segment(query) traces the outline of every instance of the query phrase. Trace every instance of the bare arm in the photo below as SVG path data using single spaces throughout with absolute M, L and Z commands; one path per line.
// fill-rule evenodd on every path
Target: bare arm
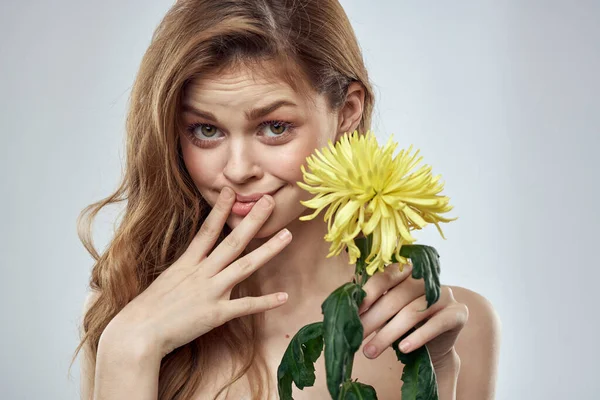
M 467 305 L 469 310 L 469 318 L 456 343 L 455 347 L 461 361 L 460 372 L 457 389 L 457 396 L 458 400 L 469 399 L 491 400 L 495 399 L 495 392 L 498 369 L 502 324 L 499 316 L 490 301 L 476 292 L 460 287 L 451 286 L 455 297 L 458 301 Z
M 457 386 L 461 363 L 458 354 L 453 350 L 448 356 L 437 365 L 434 366 L 438 388 L 439 400 L 457 400 Z
M 109 329 L 110 325 L 101 337 L 95 363 L 92 356 L 89 343 L 84 344 L 81 353 L 80 391 L 82 400 L 121 399 L 157 399 L 158 383 L 158 376 L 161 358 L 153 355 L 143 347 L 143 341 L 137 340 L 137 345 L 128 345 L 123 334 L 119 335 Z M 99 297 L 99 293 L 92 291 L 86 297 L 83 308 L 83 316 Z
M 81 400 L 93 400 L 92 396 L 94 385 L 95 363 L 92 356 L 92 351 L 90 347 L 89 340 L 82 347 L 80 352 L 81 356 L 80 361 L 80 396 Z M 98 298 L 100 293 L 92 290 L 87 296 L 84 302 L 82 315 L 83 314 L 84 318 L 88 311 Z
M 141 341 L 138 346 L 132 340 L 125 340 L 121 337 L 111 333 L 108 326 L 101 338 L 99 343 L 95 374 L 94 393 L 93 400 L 139 400 L 158 399 L 158 383 L 161 358 L 159 354 L 148 350 Z

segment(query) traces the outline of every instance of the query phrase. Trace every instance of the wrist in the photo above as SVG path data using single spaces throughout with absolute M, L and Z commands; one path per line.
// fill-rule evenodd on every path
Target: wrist
M 113 324 L 109 323 L 101 335 L 99 342 L 99 352 L 101 348 L 105 352 L 115 357 L 120 357 L 125 359 L 138 360 L 156 360 L 160 361 L 162 358 L 158 344 L 155 340 L 147 335 L 144 335 L 133 329 L 131 327 Z

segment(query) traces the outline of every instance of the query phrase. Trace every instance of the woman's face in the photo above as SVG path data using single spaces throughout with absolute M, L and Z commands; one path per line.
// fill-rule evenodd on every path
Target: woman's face
M 308 215 L 313 211 L 300 204 L 300 200 L 308 200 L 314 196 L 297 186 L 296 181 L 303 181 L 300 167 L 316 148 L 326 147 L 328 140 L 335 140 L 338 114 L 329 112 L 324 97 L 315 94 L 315 104 L 303 101 L 301 96 L 285 83 L 257 77 L 248 68 L 200 79 L 191 83 L 184 94 L 182 117 L 185 128 L 179 135 L 185 165 L 202 196 L 213 207 L 225 185 L 231 188 L 239 195 L 276 192 L 273 196 L 275 206 L 270 216 L 255 237 L 260 238 L 274 234 L 303 215 Z M 233 230 L 244 217 L 231 212 L 227 223 Z M 263 108 L 265 113 L 255 114 Z

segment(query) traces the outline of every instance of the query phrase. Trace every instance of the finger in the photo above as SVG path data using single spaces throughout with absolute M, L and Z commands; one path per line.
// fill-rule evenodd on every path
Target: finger
M 225 187 L 222 190 L 215 204 L 209 214 L 192 240 L 189 246 L 181 257 L 187 264 L 196 264 L 204 258 L 213 247 L 221 232 L 228 218 L 235 199 L 234 193 L 232 189 Z
M 264 195 L 252 208 L 250 212 L 232 232 L 215 248 L 207 258 L 207 271 L 212 277 L 235 260 L 259 230 L 269 216 L 274 205 L 274 201 L 270 195 Z
M 371 358 L 376 357 L 386 348 L 390 346 L 397 339 L 421 322 L 426 320 L 434 314 L 449 305 L 448 301 L 443 301 L 441 297 L 440 300 L 424 311 L 419 311 L 424 309 L 427 304 L 427 300 L 425 296 L 421 296 L 413 301 L 405 307 L 404 307 L 386 324 L 381 329 L 368 344 L 364 346 L 364 351 L 366 356 Z M 369 344 L 375 346 L 375 355 L 371 356 L 367 353 Z
M 359 315 L 366 311 L 378 299 L 389 289 L 397 285 L 409 276 L 412 271 L 412 265 L 406 264 L 393 263 L 385 267 L 384 272 L 379 272 L 371 276 L 363 288 L 367 294 L 360 306 L 358 311 Z
M 400 343 L 403 353 L 408 353 L 423 346 L 438 336 L 445 332 L 453 330 L 461 330 L 464 326 L 468 318 L 468 310 L 464 304 L 457 303 L 443 309 L 434 315 L 424 324 L 413 332 Z
M 292 235 L 287 229 L 283 229 L 278 234 L 271 238 L 264 244 L 255 250 L 236 261 L 228 267 L 224 269 L 213 278 L 217 280 L 217 284 L 224 285 L 228 290 L 245 279 L 271 259 L 290 243 L 292 239 Z
M 421 297 L 425 292 L 425 287 L 422 279 L 415 279 L 409 276 L 407 278 L 392 288 L 388 290 L 386 294 L 381 296 L 371 307 L 360 316 L 360 319 L 364 329 L 363 340 L 375 330 L 383 326 L 389 319 L 393 317 L 406 307 L 412 302 Z
M 228 319 L 229 320 L 246 315 L 262 312 L 275 308 L 283 304 L 287 301 L 287 293 L 282 292 L 256 297 L 248 296 L 232 300 L 228 300 L 225 306 L 225 313 Z

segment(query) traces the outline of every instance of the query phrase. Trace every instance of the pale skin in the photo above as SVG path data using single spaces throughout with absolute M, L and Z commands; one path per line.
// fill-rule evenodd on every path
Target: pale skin
M 354 271 L 344 251 L 337 257 L 326 258 L 330 245 L 322 239 L 327 227 L 321 216 L 309 221 L 298 221 L 299 216 L 313 213 L 298 202 L 313 197 L 294 183 L 302 180 L 300 166 L 315 149 L 324 147 L 328 140 L 335 142 L 343 133 L 357 128 L 363 109 L 364 91 L 358 83 L 350 84 L 346 104 L 337 114 L 328 111 L 324 97 L 315 94 L 316 106 L 306 103 L 285 83 L 257 77 L 248 69 L 206 78 L 190 87 L 184 102 L 194 108 L 214 114 L 216 121 L 200 118 L 189 111 L 183 114 L 187 124 L 202 123 L 208 126 L 194 128 L 195 135 L 208 147 L 199 147 L 182 134 L 181 141 L 185 163 L 200 192 L 211 205 L 215 203 L 220 189 L 226 186 L 241 194 L 269 191 L 283 187 L 273 198 L 275 205 L 272 213 L 248 245 L 247 250 L 256 249 L 281 228 L 286 227 L 293 234 L 293 240 L 280 252 L 256 271 L 255 276 L 263 293 L 288 292 L 289 298 L 285 304 L 266 313 L 266 326 L 262 336 L 267 343 L 276 343 L 291 336 L 306 323 L 321 320 L 320 304 L 338 286 L 351 280 Z M 478 398 L 492 398 L 499 336 L 493 323 L 498 320 L 490 304 L 477 294 L 462 288 L 443 285 L 441 299 L 424 313 L 415 312 L 425 307 L 424 284 L 410 276 L 411 267 L 407 265 L 401 273 L 396 263 L 386 267 L 386 273 L 375 274 L 363 288 L 368 293 L 360 310 L 366 338 L 374 333 L 363 345 L 363 352 L 369 344 L 375 347 L 375 353 L 366 357 L 376 358 L 409 329 L 418 324 L 423 325 L 405 340 L 411 344 L 407 352 L 426 344 L 436 366 L 461 363 L 463 372 L 459 377 L 458 394 L 478 394 Z M 282 106 L 260 120 L 249 121 L 244 114 L 246 110 L 266 105 L 281 99 L 293 101 L 297 107 Z M 467 345 L 459 340 L 464 329 L 473 329 L 485 337 L 475 336 L 483 346 Z M 291 133 L 280 125 L 257 126 L 261 122 L 271 120 L 290 122 L 295 125 Z M 232 229 L 239 225 L 243 217 L 230 215 L 226 221 Z M 265 137 L 281 136 L 281 143 L 265 143 Z M 486 378 L 485 382 L 466 375 L 470 372 Z M 475 365 L 464 366 L 466 361 L 480 357 Z M 481 355 L 482 347 L 489 344 L 485 359 Z M 386 320 L 395 315 L 394 319 L 385 326 Z M 461 337 L 474 338 L 471 332 Z M 469 309 L 477 311 L 470 316 Z M 479 350 L 479 355 L 470 354 Z
M 329 244 L 322 239 L 328 228 L 321 215 L 310 221 L 298 221 L 299 216 L 313 213 L 299 202 L 313 197 L 294 183 L 302 180 L 300 166 L 311 153 L 358 126 L 363 108 L 364 91 L 358 83 L 350 85 L 345 106 L 338 112 L 329 112 L 324 97 L 315 94 L 315 105 L 306 103 L 286 84 L 276 79 L 265 80 L 244 69 L 194 81 L 183 100 L 188 109 L 181 115 L 186 125 L 202 123 L 203 127 L 192 128 L 196 143 L 185 131 L 179 135 L 186 167 L 203 197 L 213 208 L 206 222 L 209 231 L 218 232 L 226 222 L 249 253 L 246 259 L 256 265 L 233 263 L 232 250 L 223 244 L 209 256 L 212 238 L 200 233 L 179 260 L 144 293 L 137 298 L 112 321 L 101 339 L 96 374 L 95 398 L 111 398 L 106 394 L 123 384 L 122 394 L 142 396 L 141 387 L 146 388 L 146 398 L 154 398 L 159 363 L 164 351 L 151 351 L 145 346 L 131 356 L 130 345 L 118 345 L 129 329 L 136 329 L 132 337 L 139 337 L 140 325 L 165 327 L 175 332 L 181 345 L 209 328 L 191 326 L 190 321 L 203 320 L 197 315 L 186 316 L 176 308 L 190 309 L 190 297 L 181 298 L 174 292 L 165 290 L 193 270 L 199 284 L 206 285 L 207 290 L 195 291 L 191 286 L 197 281 L 189 279 L 179 290 L 211 297 L 201 304 L 229 304 L 227 319 L 250 313 L 241 299 L 226 303 L 221 298 L 237 280 L 256 279 L 266 297 L 255 300 L 265 311 L 266 325 L 260 336 L 269 370 L 275 372 L 291 336 L 303 326 L 322 319 L 320 305 L 335 288 L 352 279 L 354 270 L 345 253 L 327 259 Z M 366 337 L 354 361 L 353 378 L 375 387 L 380 399 L 398 399 L 402 368 L 389 345 L 413 326 L 421 327 L 408 338 L 412 350 L 426 343 L 432 355 L 439 386 L 440 399 L 494 399 L 500 324 L 492 305 L 477 293 L 459 287 L 443 285 L 441 299 L 423 314 L 415 311 L 425 308 L 423 281 L 412 279 L 408 266 L 400 273 L 397 264 L 392 264 L 382 273 L 375 274 L 363 288 L 368 293 L 360 310 Z M 230 213 L 233 200 L 225 200 L 223 194 L 230 189 L 243 195 L 280 189 L 275 195 L 262 197 L 271 200 L 271 207 L 253 209 L 246 218 Z M 294 391 L 294 399 L 327 398 L 321 357 L 316 363 L 317 379 L 314 390 Z M 268 105 L 278 100 L 287 100 L 297 105 L 281 107 L 255 121 L 245 118 L 248 110 Z M 285 227 L 292 233 L 291 240 L 280 241 L 276 236 Z M 289 293 L 287 302 L 278 303 L 271 294 L 280 292 Z M 214 121 L 196 115 L 191 108 L 215 115 Z M 369 344 L 375 345 L 375 355 L 367 357 L 364 351 Z M 229 398 L 242 398 L 246 392 L 243 387 Z M 198 398 L 208 398 L 210 391 L 199 391 Z M 222 369 L 216 359 L 211 372 Z M 82 392 L 88 389 L 82 372 Z M 266 121 L 284 121 L 280 124 L 259 124 Z M 292 131 L 287 131 L 287 121 L 295 125 Z

